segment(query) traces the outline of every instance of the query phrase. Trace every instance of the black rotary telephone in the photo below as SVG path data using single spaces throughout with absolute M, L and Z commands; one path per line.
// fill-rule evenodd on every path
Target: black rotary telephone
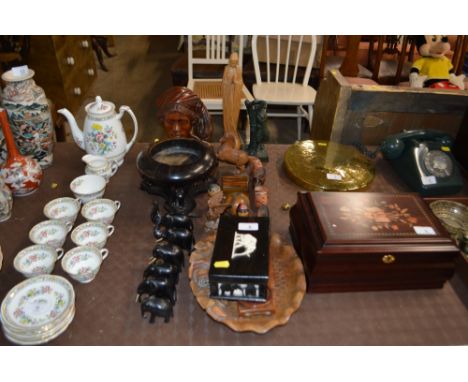
M 453 143 L 453 139 L 445 133 L 434 130 L 413 130 L 407 131 L 387 137 L 381 144 L 380 149 L 384 157 L 391 162 L 392 166 L 395 170 L 411 188 L 424 196 L 451 194 L 459 192 L 463 186 L 463 181 L 461 176 L 455 159 L 451 152 L 451 147 Z

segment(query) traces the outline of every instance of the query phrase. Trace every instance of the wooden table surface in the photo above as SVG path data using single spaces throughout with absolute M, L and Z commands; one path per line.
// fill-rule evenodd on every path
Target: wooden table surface
M 72 280 L 76 295 L 76 316 L 66 332 L 49 343 L 53 345 L 455 345 L 468 344 L 468 312 L 463 302 L 468 300 L 468 291 L 455 277 L 441 289 L 318 294 L 307 294 L 298 310 L 286 325 L 275 328 L 263 335 L 251 333 L 238 333 L 213 320 L 201 309 L 191 292 L 185 269 L 177 286 L 178 296 L 173 318 L 167 325 L 160 320 L 151 325 L 140 317 L 139 304 L 135 303 L 136 290 L 149 259 L 154 243 L 150 214 L 153 197 L 138 189 L 140 178 L 135 165 L 137 153 L 147 145 L 137 143 L 127 155 L 124 163 L 107 187 L 104 197 L 122 201 L 122 206 L 114 220 L 115 232 L 108 240 L 109 257 L 105 260 L 96 279 L 89 284 L 80 284 Z M 28 232 L 33 225 L 45 219 L 42 213 L 43 206 L 54 198 L 72 195 L 68 184 L 85 170 L 80 158 L 85 153 L 72 143 L 60 143 L 56 146 L 53 166 L 46 170 L 42 185 L 34 195 L 14 199 L 13 214 L 9 221 L 0 224 L 0 242 L 4 257 L 3 267 L 0 272 L 0 298 L 2 299 L 11 288 L 25 278 L 13 269 L 13 259 L 17 252 L 29 245 Z M 267 166 L 267 182 L 272 232 L 277 232 L 285 242 L 290 243 L 288 229 L 290 215 L 279 207 L 284 203 L 294 204 L 298 188 L 284 173 L 281 161 L 286 145 L 269 145 L 267 149 L 271 158 Z M 367 191 L 375 192 L 400 192 L 408 190 L 384 160 L 380 160 L 376 166 L 378 175 Z M 202 216 L 207 212 L 205 195 L 198 198 L 195 212 Z M 203 238 L 203 218 L 195 219 L 195 238 Z M 57 262 L 53 273 L 67 277 Z M 8 345 L 8 341 L 0 333 L 0 345 Z M 65 251 L 73 247 L 68 235 Z M 75 225 L 85 221 L 80 215 Z

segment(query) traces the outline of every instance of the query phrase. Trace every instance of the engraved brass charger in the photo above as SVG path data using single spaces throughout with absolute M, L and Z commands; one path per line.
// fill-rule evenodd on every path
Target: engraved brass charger
M 430 207 L 435 216 L 440 220 L 442 224 L 447 230 L 460 248 L 465 252 L 468 245 L 468 241 L 464 238 L 468 236 L 468 207 L 464 204 L 448 200 L 438 200 L 430 203 Z
M 289 147 L 285 153 L 284 158 L 284 166 L 287 174 L 295 183 L 308 190 L 313 191 L 348 191 L 357 190 L 365 187 L 373 180 L 375 172 L 374 167 L 370 160 L 356 149 L 355 147 L 328 141 L 312 140 L 306 140 L 297 142 Z
M 291 246 L 281 244 L 278 234 L 272 234 L 270 240 L 270 255 L 272 277 L 274 281 L 272 288 L 275 308 L 271 315 L 255 315 L 251 317 L 240 317 L 238 307 L 239 302 L 210 298 L 208 275 L 216 235 L 212 235 L 202 240 L 197 241 L 195 248 L 190 257 L 189 278 L 192 291 L 198 302 L 211 318 L 226 325 L 233 330 L 239 332 L 250 331 L 261 334 L 265 333 L 277 326 L 286 324 L 294 312 L 299 308 L 305 293 L 306 287 L 305 275 L 301 261 Z

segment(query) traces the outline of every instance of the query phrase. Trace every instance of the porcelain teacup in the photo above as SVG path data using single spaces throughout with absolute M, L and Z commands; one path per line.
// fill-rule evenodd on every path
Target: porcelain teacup
M 59 220 L 63 222 L 71 222 L 73 225 L 80 210 L 81 204 L 80 200 L 68 197 L 61 197 L 63 198 L 58 198 L 51 201 L 46 204 L 43 210 L 44 215 L 49 219 L 54 220 Z
M 45 274 L 50 274 L 55 266 L 55 262 L 63 257 L 64 249 L 60 248 L 55 249 L 48 245 L 37 244 L 25 248 L 17 254 L 14 260 L 14 268 L 21 273 L 27 278 Z
M 62 248 L 68 233 L 72 227 L 72 223 L 69 222 L 65 223 L 58 220 L 47 220 L 41 222 L 37 224 L 31 229 L 29 233 L 29 237 L 32 242 L 36 244 L 43 244 L 48 245 L 54 248 Z
M 111 224 L 114 218 L 116 213 L 119 209 L 121 205 L 121 201 L 113 201 L 109 199 L 96 199 L 86 203 L 82 208 L 81 214 L 86 220 L 91 221 L 97 221 L 106 224 Z
M 103 260 L 107 258 L 109 251 L 106 249 L 100 249 L 90 246 L 78 246 L 68 251 L 62 259 L 61 263 L 63 270 L 69 274 L 74 279 L 82 283 L 88 283 L 95 279 Z
M 71 240 L 78 246 L 93 246 L 99 249 L 103 248 L 107 242 L 107 238 L 113 234 L 114 230 L 114 226 L 110 225 L 106 225 L 102 223 L 98 222 L 88 222 L 81 224 L 74 229 L 71 234 Z
M 83 204 L 89 201 L 97 198 L 101 198 L 104 194 L 106 186 L 106 180 L 102 176 L 93 174 L 82 175 L 76 178 L 70 183 L 70 188 L 76 198 L 80 199 Z

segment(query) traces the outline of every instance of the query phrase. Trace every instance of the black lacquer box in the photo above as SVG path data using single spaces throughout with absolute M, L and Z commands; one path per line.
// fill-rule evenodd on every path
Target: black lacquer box
M 269 262 L 269 217 L 237 217 L 222 215 L 220 219 L 212 258 L 209 271 L 210 297 L 220 299 L 265 302 L 267 298 L 267 290 Z

